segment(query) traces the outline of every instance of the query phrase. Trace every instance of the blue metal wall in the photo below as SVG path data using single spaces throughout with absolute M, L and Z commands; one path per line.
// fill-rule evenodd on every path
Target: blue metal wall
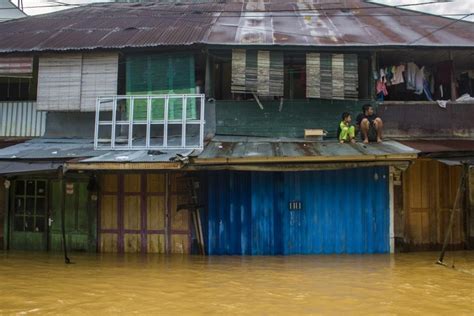
M 207 173 L 207 213 L 205 217 L 208 254 L 246 254 L 257 255 L 300 254 L 361 253 L 383 253 L 389 251 L 389 212 L 388 167 L 373 167 L 330 171 L 292 172 L 255 172 L 221 171 Z M 289 210 L 289 202 L 294 200 L 302 202 L 302 210 Z

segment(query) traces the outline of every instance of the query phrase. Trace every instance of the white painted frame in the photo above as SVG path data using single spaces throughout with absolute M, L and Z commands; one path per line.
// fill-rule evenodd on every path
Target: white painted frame
M 169 94 L 167 95 L 128 95 L 102 96 L 97 98 L 96 103 L 95 129 L 94 136 L 94 150 L 139 150 L 162 149 L 203 149 L 204 145 L 205 105 L 205 94 Z M 146 100 L 147 104 L 147 114 L 146 121 L 138 123 L 135 122 L 133 117 L 135 100 Z M 168 145 L 168 125 L 181 125 L 181 140 L 179 146 L 172 146 Z M 181 119 L 175 119 L 171 120 L 168 118 L 169 108 L 169 101 L 172 99 L 182 99 L 182 114 Z M 133 127 L 136 125 L 146 125 L 145 146 L 133 145 Z M 186 142 L 186 128 L 190 125 L 199 125 L 199 141 L 198 145 L 188 145 Z M 163 145 L 152 145 L 150 141 L 151 129 L 151 125 L 163 125 Z M 152 120 L 152 100 L 164 100 L 164 120 Z M 117 102 L 122 100 L 128 101 L 130 114 L 127 120 L 117 120 Z M 128 140 L 126 145 L 117 145 L 115 132 L 117 126 L 128 126 Z M 189 99 L 195 99 L 198 104 L 199 119 L 187 119 L 187 105 Z M 101 126 L 110 126 L 111 137 L 109 145 L 102 144 L 99 138 L 99 130 Z M 106 106 L 105 104 L 110 104 L 112 101 L 112 116 L 111 120 L 100 120 L 101 113 L 110 111 L 110 105 Z

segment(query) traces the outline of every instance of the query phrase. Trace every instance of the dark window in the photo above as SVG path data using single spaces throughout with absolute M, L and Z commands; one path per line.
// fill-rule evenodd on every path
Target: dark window
M 33 62 L 33 73 L 28 75 L 22 75 L 0 76 L 0 101 L 35 101 L 37 93 L 37 86 L 38 62 L 36 57 Z
M 15 190 L 14 221 L 13 226 L 15 231 L 43 232 L 46 228 L 46 181 L 42 180 L 26 180 L 28 181 L 18 180 L 15 184 Z

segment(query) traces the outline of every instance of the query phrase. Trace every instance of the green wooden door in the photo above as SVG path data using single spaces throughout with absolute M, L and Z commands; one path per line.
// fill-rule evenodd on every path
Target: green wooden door
M 96 250 L 96 231 L 95 208 L 93 203 L 89 200 L 89 193 L 87 189 L 87 181 L 74 179 L 65 181 L 65 222 L 66 242 L 68 250 L 73 251 L 90 251 L 92 252 Z M 62 251 L 61 203 L 60 195 L 61 193 L 60 183 L 57 179 L 51 182 L 51 217 L 52 221 L 50 229 L 50 249 L 54 251 Z
M 26 180 L 21 179 L 14 182 L 13 193 L 13 202 L 11 210 L 10 223 L 11 230 L 10 249 L 23 250 L 47 250 L 47 233 L 48 229 L 47 224 L 47 181 L 34 179 Z

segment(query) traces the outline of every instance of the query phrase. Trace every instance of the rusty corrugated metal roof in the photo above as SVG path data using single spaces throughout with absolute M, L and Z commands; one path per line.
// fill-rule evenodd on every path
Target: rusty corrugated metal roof
M 340 144 L 334 141 L 318 141 L 249 137 L 227 136 L 217 136 L 210 143 L 206 145 L 202 153 L 198 155 L 194 162 L 198 164 L 228 163 L 263 162 L 287 161 L 300 162 L 335 161 L 373 161 L 408 160 L 416 158 L 418 151 L 395 141 L 387 141 L 379 144 L 377 143 L 365 144 L 361 143 L 351 144 Z
M 260 0 L 256 1 L 236 1 L 209 3 L 180 4 L 160 3 L 120 3 L 94 4 L 45 15 L 29 17 L 14 21 L 8 21 L 0 24 L 0 52 L 58 51 L 63 50 L 105 49 L 202 44 L 233 45 L 358 46 L 429 46 L 452 47 L 474 47 L 474 23 L 453 21 L 445 18 L 354 0 L 325 2 L 318 0 Z

